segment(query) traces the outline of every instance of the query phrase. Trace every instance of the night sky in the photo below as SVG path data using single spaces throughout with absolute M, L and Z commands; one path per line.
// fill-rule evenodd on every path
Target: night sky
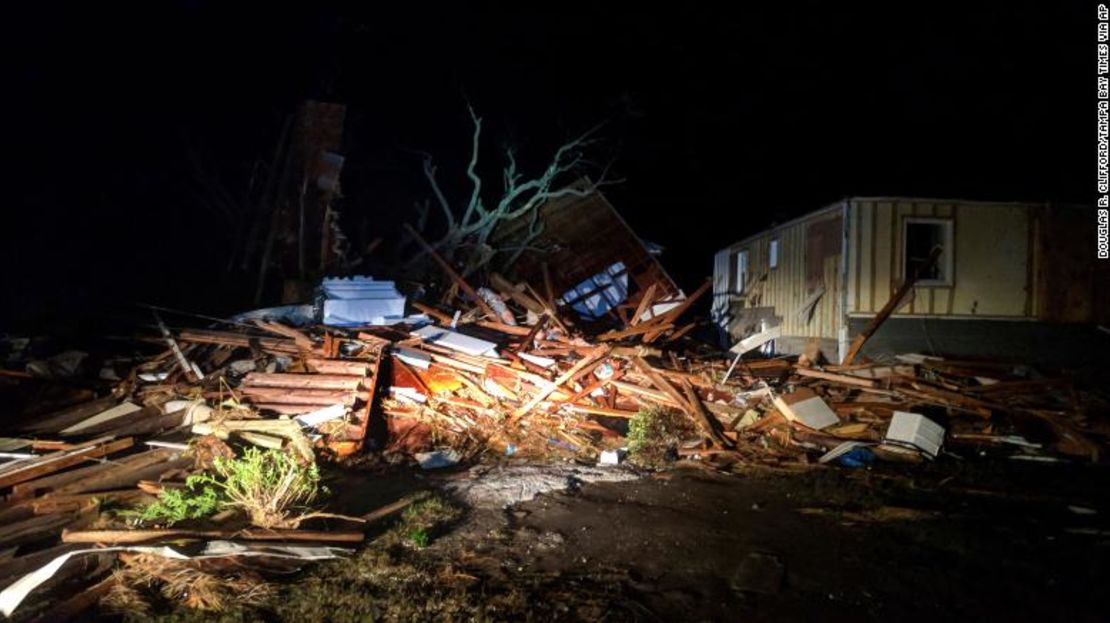
M 687 289 L 711 272 L 714 250 L 771 224 L 855 194 L 1090 202 L 1093 173 L 1093 4 L 994 2 L 949 11 L 914 2 L 914 14 L 894 10 L 891 3 L 847 9 L 833 2 L 776 3 L 777 9 L 694 7 L 674 3 L 653 9 L 560 2 L 539 8 L 505 7 L 498 3 L 424 3 L 405 8 L 368 3 L 358 10 L 267 5 L 233 8 L 214 2 L 153 2 L 126 9 L 86 4 L 9 9 L 2 28 L 8 181 L 0 246 L 5 306 L 0 332 L 37 320 L 100 314 L 142 300 L 214 314 L 242 307 L 253 287 L 226 274 L 226 243 L 218 217 L 199 206 L 189 155 L 233 192 L 244 188 L 255 160 L 269 157 L 285 116 L 307 97 L 348 104 L 343 210 L 355 237 L 396 236 L 396 226 L 427 193 L 413 149 L 429 150 L 440 159 L 440 174 L 457 196 L 466 191 L 462 168 L 469 146 L 468 101 L 485 120 L 484 162 L 496 173 L 502 145 L 515 144 L 525 171 L 539 169 L 558 143 L 604 121 L 595 155 L 626 181 L 606 193 L 640 235 L 667 248 L 664 263 Z

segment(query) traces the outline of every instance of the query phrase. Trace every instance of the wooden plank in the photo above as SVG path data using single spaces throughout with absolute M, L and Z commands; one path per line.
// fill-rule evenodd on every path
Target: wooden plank
M 134 460 L 124 465 L 119 465 L 114 469 L 56 489 L 55 493 L 59 495 L 76 494 L 117 489 L 134 486 L 142 480 L 155 479 L 159 476 L 172 470 L 189 468 L 193 463 L 193 459 L 178 457 L 176 451 L 161 452 L 153 451 L 139 455 L 143 460 Z
M 610 347 L 606 345 L 601 345 L 592 350 L 590 354 L 577 362 L 553 382 L 541 386 L 541 391 L 514 412 L 511 419 L 515 421 L 530 411 L 538 404 L 549 396 L 557 389 L 592 364 L 598 363 L 609 354 Z
M 73 513 L 58 513 L 53 515 L 37 516 L 5 526 L 0 529 L 0 547 L 19 545 L 55 538 L 59 530 L 77 520 L 78 516 Z
M 734 442 L 723 435 L 719 429 L 719 424 L 713 416 L 707 411 L 691 385 L 688 381 L 683 381 L 682 385 L 689 405 L 689 410 L 703 433 L 716 442 L 717 445 L 727 448 L 734 447 Z
M 699 299 L 703 295 L 709 290 L 712 284 L 711 280 L 707 279 L 697 290 L 686 298 L 676 307 L 660 315 L 653 320 L 661 320 L 662 323 L 671 323 L 675 321 Z
M 133 439 L 129 437 L 113 441 L 97 440 L 89 446 L 46 455 L 32 462 L 26 463 L 20 467 L 3 472 L 0 476 L 0 488 L 7 487 L 57 472 L 90 459 L 107 455 L 129 447 L 133 444 Z
M 61 540 L 65 543 L 97 543 L 112 544 L 137 543 L 183 539 L 201 540 L 208 539 L 232 539 L 254 541 L 319 542 L 356 543 L 364 541 L 364 534 L 360 532 L 338 531 L 280 530 L 270 530 L 258 528 L 249 528 L 240 530 L 198 530 L 174 529 L 110 530 L 63 530 Z
M 118 437 L 148 435 L 157 433 L 167 429 L 175 428 L 192 422 L 194 418 L 190 414 L 190 409 L 182 409 L 171 413 L 147 415 L 145 411 L 136 413 L 145 417 L 127 418 L 131 421 L 121 423 L 114 427 L 103 431 L 104 433 Z
M 526 326 L 514 326 L 499 322 L 484 320 L 479 320 L 473 323 L 481 327 L 509 335 L 518 336 L 526 336 L 530 334 L 532 329 Z
M 409 302 L 414 308 L 438 321 L 442 325 L 447 326 L 451 324 L 453 320 L 452 316 L 435 308 L 416 301 Z
M 240 392 L 243 397 L 253 402 L 268 402 L 290 404 L 342 404 L 346 406 L 351 406 L 360 395 L 359 391 L 344 390 L 311 389 L 276 387 L 241 387 Z
M 550 320 L 550 316 L 545 313 L 540 316 L 538 321 L 532 326 L 528 332 L 519 343 L 519 345 L 514 346 L 510 349 L 514 352 L 518 352 L 522 350 L 531 350 L 535 342 L 535 338 L 543 329 Z
M 162 411 L 159 407 L 154 406 L 125 411 L 123 414 L 101 419 L 96 416 L 57 433 L 62 437 L 95 436 L 103 436 L 110 435 L 115 429 L 122 429 L 161 415 Z M 122 404 L 117 408 L 125 406 Z
M 730 348 L 729 352 L 741 355 L 757 348 L 772 340 L 781 337 L 782 329 L 781 325 L 769 328 L 766 330 L 746 337 Z
M 293 339 L 249 335 L 236 332 L 194 329 L 185 329 L 179 333 L 178 340 L 182 342 L 205 344 L 212 344 L 224 346 L 250 348 L 255 344 L 264 351 L 273 353 L 297 355 L 301 352 Z
M 490 284 L 497 290 L 504 295 L 509 296 L 512 300 L 526 309 L 538 315 L 546 312 L 545 308 L 543 304 L 527 294 L 523 293 L 523 288 L 519 288 L 498 273 L 495 272 L 490 275 Z
M 644 293 L 628 325 L 630 327 L 638 325 L 641 321 L 642 317 L 655 299 L 658 283 L 652 283 Z
M 864 329 L 853 341 L 841 364 L 842 365 L 851 365 L 866 342 L 900 305 L 906 294 L 912 290 L 922 272 L 936 262 L 942 251 L 941 246 L 933 249 L 927 260 L 918 267 L 913 276 L 902 284 L 879 312 L 872 318 Z
M 302 332 L 298 330 L 273 321 L 257 320 L 253 323 L 261 329 L 293 340 L 294 344 L 299 348 L 306 351 L 311 350 L 314 346 L 312 339 Z
M 306 366 L 313 374 L 346 375 L 364 377 L 368 375 L 371 367 L 369 363 L 365 361 L 359 361 L 341 360 L 317 358 L 308 358 L 305 362 Z
M 587 384 L 583 389 L 568 398 L 566 402 L 571 403 L 577 403 L 583 398 L 591 394 L 602 387 L 621 378 L 624 374 L 624 370 L 617 370 L 613 375 L 606 379 L 597 379 L 591 383 Z
M 848 375 L 831 373 L 809 368 L 800 367 L 796 367 L 793 372 L 799 376 L 818 379 L 843 385 L 873 388 L 878 387 L 878 381 L 873 379 L 867 379 Z
M 638 335 L 646 334 L 668 329 L 673 328 L 673 324 L 658 321 L 658 318 L 664 318 L 661 316 L 656 319 L 649 320 L 630 328 L 619 331 L 608 331 L 596 337 L 600 341 L 614 341 Z
M 110 575 L 97 583 L 66 599 L 52 606 L 45 612 L 34 619 L 31 623 L 52 623 L 58 621 L 69 621 L 78 620 L 78 617 L 93 607 L 108 594 L 118 581 L 116 577 Z
M 298 388 L 328 390 L 353 390 L 358 388 L 361 383 L 362 379 L 348 375 L 324 374 L 270 373 L 258 372 L 251 372 L 244 377 L 241 387 L 257 387 Z
M 120 402 L 120 397 L 113 395 L 101 398 L 69 407 L 40 417 L 36 417 L 34 422 L 18 429 L 30 432 L 56 432 L 86 419 L 91 416 L 111 408 Z
M 403 498 L 399 500 L 376 509 L 361 516 L 364 521 L 368 523 L 373 522 L 403 510 L 414 503 L 427 497 L 426 495 L 420 494 L 414 494 Z
M 40 568 L 55 558 L 71 551 L 82 548 L 78 545 L 74 544 L 63 544 L 13 558 L 0 564 L 0 589 L 5 588 L 13 582 L 25 575 Z
M 327 407 L 331 406 L 335 403 L 327 403 L 313 404 L 309 403 L 301 404 L 293 404 L 273 402 L 254 402 L 254 407 L 260 410 L 266 410 L 285 415 L 299 415 Z
M 563 408 L 574 412 L 583 413 L 628 419 L 636 416 L 638 412 L 604 407 L 600 407 L 571 403 L 567 403 Z
M 433 259 L 454 283 L 468 295 L 482 312 L 491 319 L 496 320 L 500 318 L 477 293 L 434 249 L 431 245 L 427 243 L 412 226 L 405 222 L 404 228 Z
M 691 322 L 675 331 L 667 340 L 668 344 L 675 342 L 686 335 L 696 327 L 698 323 L 696 322 Z
M 110 463 L 100 463 L 82 467 L 17 484 L 13 486 L 9 499 L 13 501 L 23 500 L 32 497 L 54 490 L 60 487 L 85 478 L 89 478 L 109 470 L 113 469 L 114 465 Z
M 36 515 L 40 515 L 61 512 L 75 512 L 88 507 L 90 501 L 94 499 L 101 502 L 110 500 L 118 504 L 134 505 L 141 501 L 153 500 L 152 496 L 137 488 L 127 489 L 68 495 L 53 494 L 27 501 L 25 504 L 29 506 Z

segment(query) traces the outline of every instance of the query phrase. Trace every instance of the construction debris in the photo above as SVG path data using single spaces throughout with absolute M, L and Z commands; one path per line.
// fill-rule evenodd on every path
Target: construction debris
M 338 516 L 303 508 L 261 528 L 256 515 L 202 491 L 197 484 L 230 473 L 227 462 L 265 452 L 283 453 L 288 469 L 315 469 L 318 462 L 341 462 L 360 452 L 376 452 L 389 462 L 406 462 L 429 469 L 472 464 L 478 459 L 571 460 L 584 467 L 637 461 L 637 448 L 660 447 L 640 437 L 660 428 L 648 421 L 662 413 L 685 424 L 665 427 L 672 438 L 656 457 L 697 459 L 734 467 L 796 465 L 866 467 L 880 461 L 944 460 L 945 454 L 1098 461 L 1106 438 L 1090 417 L 1107 406 L 1105 398 L 1064 376 L 1047 378 L 1020 366 L 906 355 L 897 364 L 868 362 L 820 366 L 820 353 L 765 359 L 741 357 L 755 342 L 728 353 L 701 346 L 690 335 L 698 323 L 685 318 L 709 284 L 682 298 L 663 282 L 633 292 L 603 320 L 584 321 L 572 305 L 496 274 L 477 290 L 429 248 L 457 292 L 438 303 L 405 300 L 390 281 L 325 280 L 321 322 L 292 326 L 261 313 L 247 313 L 224 325 L 170 330 L 159 319 L 158 332 L 140 339 L 165 348 L 74 400 L 22 422 L 22 434 L 3 441 L 0 486 L 8 496 L 0 514 L 0 546 L 17 548 L 0 570 L 9 583 L 65 551 L 59 543 L 161 543 L 186 540 L 213 545 L 227 539 L 352 544 L 362 540 L 361 531 L 298 527 L 301 520 Z M 181 517 L 155 525 L 114 521 L 99 510 L 107 502 L 134 507 L 160 500 Z M 634 477 L 623 468 L 580 468 L 600 479 Z M 103 593 L 109 566 L 87 577 L 86 587 Z M 4 374 L 7 384 L 59 382 Z M 224 526 L 210 514 L 217 507 L 239 518 Z M 312 500 L 309 490 L 302 495 L 262 491 L 292 500 Z M 474 495 L 481 483 L 456 484 Z M 14 609 L 25 594 L 3 605 Z

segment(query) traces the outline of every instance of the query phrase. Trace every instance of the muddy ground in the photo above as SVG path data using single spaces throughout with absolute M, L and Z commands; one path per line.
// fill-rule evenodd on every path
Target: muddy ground
M 353 621 L 375 620 L 760 621 L 941 621 L 945 620 L 1104 621 L 1110 616 L 1110 524 L 1106 493 L 1110 475 L 1102 468 L 995 461 L 981 464 L 895 465 L 869 470 L 811 468 L 792 472 L 733 467 L 734 474 L 690 463 L 630 481 L 583 484 L 508 507 L 463 508 L 434 525 L 423 548 L 407 541 L 402 516 L 372 526 L 368 546 L 349 560 L 322 564 L 279 580 L 280 591 L 270 606 L 200 616 L 180 610 L 161 613 L 166 620 Z M 352 512 L 364 512 L 422 489 L 443 493 L 447 485 L 472 478 L 468 471 L 429 473 L 377 468 L 338 475 L 332 485 L 339 503 Z M 155 612 L 131 620 L 158 618 Z

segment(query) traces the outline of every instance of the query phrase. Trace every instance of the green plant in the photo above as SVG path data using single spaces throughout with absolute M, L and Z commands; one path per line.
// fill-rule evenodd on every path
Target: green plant
M 426 548 L 431 542 L 438 529 L 458 518 L 460 514 L 460 510 L 442 497 L 434 496 L 415 503 L 407 508 L 403 513 L 396 531 L 403 541 L 418 548 Z
M 165 488 L 159 495 L 158 500 L 135 511 L 123 511 L 122 515 L 134 517 L 145 523 L 158 523 L 171 525 L 189 519 L 203 518 L 212 515 L 219 509 L 221 501 L 215 487 L 203 484 L 202 477 L 194 475 L 189 477 L 184 488 Z
M 629 451 L 642 462 L 653 463 L 663 461 L 668 450 L 697 431 L 690 420 L 678 411 L 656 407 L 640 410 L 636 415 L 629 419 L 627 437 Z
M 307 513 L 310 504 L 327 491 L 319 483 L 319 470 L 315 464 L 303 465 L 290 455 L 280 450 L 247 447 L 241 457 L 233 459 L 219 457 L 214 460 L 213 473 L 195 476 L 198 482 L 212 487 L 220 494 L 222 506 L 246 511 L 253 525 L 265 528 L 296 528 L 305 519 L 315 516 L 328 516 L 321 513 Z
M 410 543 L 419 548 L 426 548 L 430 543 L 431 537 L 428 531 L 422 528 L 418 528 L 408 532 L 407 539 Z

